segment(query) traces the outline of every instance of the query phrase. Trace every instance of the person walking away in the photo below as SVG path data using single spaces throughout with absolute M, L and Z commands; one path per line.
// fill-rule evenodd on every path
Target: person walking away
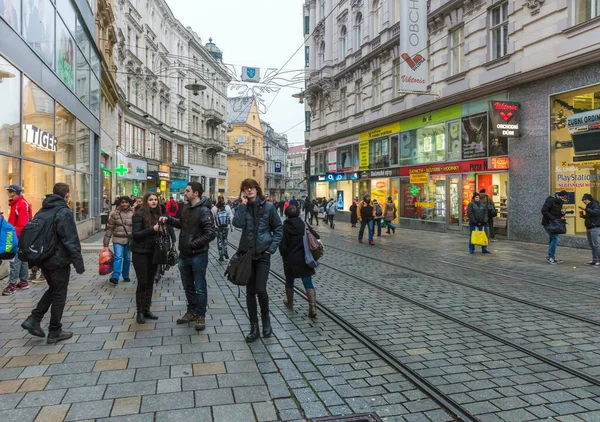
M 294 195 L 290 201 L 289 200 L 289 205 L 293 205 L 297 207 L 298 207 L 298 202 Z
M 493 199 L 486 193 L 486 189 L 482 189 L 479 191 L 480 195 L 480 202 L 485 205 L 488 211 L 488 220 L 489 242 L 495 242 L 494 222 L 495 214 L 497 213 Z
M 583 195 L 582 200 L 586 206 L 584 207 L 579 206 L 580 212 L 580 217 L 585 219 L 586 232 L 589 245 L 592 251 L 592 261 L 586 263 L 595 267 L 596 268 L 600 268 L 600 203 L 590 194 L 587 193 Z
M 563 218 L 565 212 L 562 208 L 564 202 L 568 201 L 568 191 L 563 190 L 553 195 L 548 196 L 541 210 L 543 216 L 542 220 L 542 224 L 549 237 L 549 246 L 546 260 L 553 265 L 562 263 L 562 260 L 557 260 L 555 255 L 557 246 L 560 238 L 558 234 L 549 232 L 549 226 L 552 221 Z
M 150 311 L 152 299 L 153 286 L 158 265 L 153 262 L 154 251 L 156 246 L 158 232 L 165 233 L 165 227 L 159 224 L 159 219 L 161 216 L 161 210 L 158 198 L 155 193 L 149 192 L 144 195 L 141 207 L 140 205 L 132 218 L 133 229 L 132 260 L 137 277 L 136 306 L 137 311 L 136 322 L 144 325 L 146 318 L 157 321 L 158 317 Z
M 352 204 L 349 208 L 350 213 L 350 217 L 351 227 L 356 227 L 356 226 L 358 220 L 357 211 L 357 202 L 354 200 L 353 199 Z
M 133 234 L 133 219 L 134 211 L 130 205 L 130 201 L 128 197 L 124 196 L 120 198 L 120 207 L 110 214 L 103 242 L 104 250 L 108 250 L 110 240 L 112 236 L 113 242 L 114 255 L 113 272 L 109 280 L 112 285 L 117 285 L 122 274 L 124 282 L 130 282 L 130 253 L 129 244 Z
M 244 253 L 252 253 L 252 273 L 246 289 L 246 300 L 251 327 L 250 332 L 246 337 L 246 342 L 255 342 L 260 336 L 257 311 L 256 295 L 260 306 L 263 331 L 263 337 L 269 337 L 272 333 L 269 315 L 269 301 L 266 287 L 269 274 L 271 256 L 276 252 L 283 235 L 282 223 L 273 205 L 265 200 L 262 190 L 258 182 L 252 179 L 245 179 L 241 184 L 240 189 L 241 195 L 240 200 L 241 204 L 238 208 L 233 220 L 233 226 L 243 229 L 238 250 Z
M 226 206 L 224 202 L 218 202 L 216 206 L 216 214 L 215 221 L 217 232 L 217 243 L 219 255 L 219 261 L 223 263 L 224 259 L 229 259 L 227 245 L 228 247 L 228 235 L 233 215 L 230 209 L 227 211 L 228 206 Z
M 308 315 L 310 319 L 316 317 L 316 292 L 312 280 L 315 270 L 307 265 L 305 261 L 305 252 L 303 240 L 304 233 L 308 229 L 318 239 L 320 238 L 318 234 L 303 222 L 299 217 L 299 212 L 298 208 L 294 206 L 290 206 L 286 211 L 286 219 L 283 224 L 283 237 L 279 248 L 282 258 L 286 282 L 284 303 L 289 309 L 293 309 L 294 281 L 297 278 L 302 279 L 308 299 L 309 306 Z
M 381 236 L 381 225 L 383 217 L 383 209 L 376 199 L 375 200 L 374 198 L 373 203 L 375 210 L 375 216 L 374 223 L 377 227 L 377 237 Z
M 307 222 L 308 222 L 310 218 L 310 213 L 311 203 L 308 199 L 304 199 L 306 200 L 302 201 L 302 209 L 304 213 L 304 221 Z
M 310 205 L 310 224 L 313 225 L 313 219 L 316 220 L 316 223 L 317 227 L 319 225 L 318 216 L 319 209 L 319 205 L 316 199 L 313 199 Z
M 472 200 L 469 204 L 467 209 L 467 213 L 469 221 L 470 232 L 469 239 L 469 252 L 474 255 L 475 247 L 471 242 L 471 233 L 476 230 L 480 230 L 483 231 L 488 219 L 488 213 L 487 206 L 481 203 L 481 198 L 479 193 L 475 192 L 473 195 Z M 490 254 L 486 246 L 482 246 L 482 254 Z
M 166 206 L 166 210 L 167 214 L 171 217 L 176 217 L 178 213 L 179 209 L 179 205 L 177 201 L 176 201 L 174 197 L 170 197 L 172 198 L 167 202 Z
M 8 186 L 4 186 L 7 192 L 10 211 L 8 219 L 8 223 L 14 226 L 17 234 L 17 238 L 21 237 L 21 232 L 23 228 L 32 218 L 31 206 L 22 195 L 22 186 L 15 184 Z M 28 281 L 29 275 L 29 268 L 28 263 L 21 261 L 16 254 L 10 262 L 9 282 L 3 291 L 2 296 L 8 296 L 12 295 L 16 292 L 17 288 L 23 290 L 30 288 Z
M 397 207 L 393 201 L 391 196 L 389 196 L 385 205 L 384 216 L 387 223 L 387 234 L 390 234 L 390 230 L 395 234 L 396 227 L 393 223 L 397 215 Z
M 334 219 L 335 216 L 337 212 L 337 206 L 333 198 L 332 197 L 325 207 L 328 218 L 330 228 L 333 229 L 335 228 Z
M 208 296 L 206 275 L 208 262 L 208 254 L 210 242 L 214 240 L 217 235 L 217 231 L 213 215 L 211 211 L 211 201 L 207 196 L 202 196 L 204 192 L 203 187 L 200 182 L 188 182 L 184 194 L 188 204 L 184 206 L 180 219 L 169 217 L 160 219 L 175 227 L 181 229 L 179 240 L 179 249 L 180 253 L 179 266 L 180 273 L 186 295 L 187 305 L 187 312 L 177 320 L 177 324 L 184 324 L 194 321 L 196 331 L 202 331 L 207 326 L 205 322 Z
M 35 336 L 44 338 L 45 334 L 41 327 L 41 322 L 45 314 L 50 310 L 49 332 L 47 338 L 47 343 L 52 344 L 71 338 L 74 333 L 62 330 L 61 321 L 66 301 L 71 268 L 72 264 L 78 274 L 83 274 L 85 270 L 81 247 L 73 214 L 67 204 L 70 198 L 70 190 L 68 185 L 64 183 L 56 183 L 53 188 L 53 193 L 46 196 L 42 204 L 42 209 L 35 214 L 35 219 L 44 219 L 51 228 L 54 241 L 55 249 L 50 257 L 39 263 L 39 267 L 47 280 L 48 288 L 31 314 L 20 326 Z
M 366 193 L 364 196 L 362 201 L 358 204 L 357 211 L 358 219 L 362 222 L 359 231 L 358 242 L 362 244 L 365 227 L 369 228 L 368 229 L 368 237 L 370 245 L 374 245 L 373 236 L 374 226 L 375 212 L 375 208 L 371 201 L 370 194 Z

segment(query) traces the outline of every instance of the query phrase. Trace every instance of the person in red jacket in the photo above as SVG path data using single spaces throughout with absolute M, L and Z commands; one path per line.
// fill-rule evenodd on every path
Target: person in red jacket
M 10 211 L 8 222 L 16 228 L 17 237 L 20 237 L 22 229 L 32 218 L 32 212 L 29 204 L 22 195 L 22 186 L 14 184 L 9 186 L 5 186 L 8 196 Z M 9 283 L 3 291 L 2 296 L 8 296 L 14 294 L 17 289 L 29 289 L 28 277 L 29 273 L 28 263 L 20 261 L 16 255 L 10 264 L 10 270 Z
M 179 205 L 177 201 L 176 201 L 174 197 L 173 197 L 167 202 L 166 206 L 166 210 L 167 214 L 171 217 L 176 217 L 178 213 L 179 209 Z

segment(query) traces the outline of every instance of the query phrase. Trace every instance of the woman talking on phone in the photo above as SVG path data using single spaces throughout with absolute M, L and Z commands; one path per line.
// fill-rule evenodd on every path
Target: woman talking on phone
M 239 252 L 252 253 L 252 274 L 247 286 L 246 297 L 247 305 L 251 327 L 251 331 L 246 337 L 246 342 L 255 342 L 260 336 L 256 299 L 256 295 L 260 306 L 263 332 L 263 337 L 269 337 L 272 333 L 269 316 L 268 297 L 266 286 L 269 274 L 271 257 L 277 250 L 283 235 L 283 230 L 281 220 L 274 205 L 266 200 L 258 181 L 251 179 L 245 179 L 241 184 L 240 190 L 241 194 L 238 207 L 232 222 L 235 227 L 243 229 L 239 246 Z

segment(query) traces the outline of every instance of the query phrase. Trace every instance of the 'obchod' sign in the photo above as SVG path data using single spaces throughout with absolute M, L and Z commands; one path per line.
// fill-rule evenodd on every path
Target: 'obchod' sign
M 520 103 L 504 101 L 489 101 L 489 111 L 493 132 L 495 137 L 520 137 Z
M 401 63 L 400 70 L 400 91 L 427 91 L 427 87 L 429 83 L 427 56 L 428 29 L 427 24 L 427 0 L 404 0 L 401 2 L 400 43 Z

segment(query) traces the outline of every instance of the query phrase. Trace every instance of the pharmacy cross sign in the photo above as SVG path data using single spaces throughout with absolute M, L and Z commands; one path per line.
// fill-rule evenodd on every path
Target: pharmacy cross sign
M 419 192 L 419 188 L 415 185 L 413 185 L 410 189 L 410 193 L 414 196 L 416 196 L 418 193 Z
M 117 172 L 121 178 L 124 174 L 128 173 L 128 168 L 123 165 L 123 163 L 120 163 L 119 168 L 118 166 L 115 170 L 116 174 Z

